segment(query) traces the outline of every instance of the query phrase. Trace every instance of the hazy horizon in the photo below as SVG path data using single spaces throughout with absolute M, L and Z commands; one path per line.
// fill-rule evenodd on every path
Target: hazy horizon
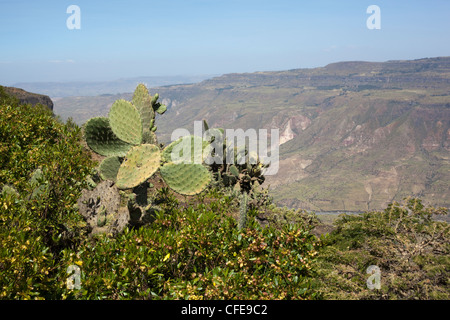
M 376 1 L 351 0 L 338 2 L 330 0 L 315 1 L 265 0 L 226 0 L 154 1 L 150 3 L 142 0 L 122 1 L 88 1 L 84 0 L 58 1 L 20 1 L 0 0 L 0 84 L 7 85 L 24 82 L 110 81 L 140 77 L 216 75 L 236 73 L 321 67 L 338 61 L 363 61 L 382 62 L 390 60 L 407 60 L 450 55 L 450 45 L 448 41 L 450 2 L 441 0 L 431 2 L 422 0 Z M 365 12 L 370 5 L 377 5 L 380 9 L 381 29 L 368 29 L 366 22 L 373 14 Z M 70 29 L 66 21 L 72 22 L 74 11 L 66 12 L 71 5 L 79 6 L 80 29 Z

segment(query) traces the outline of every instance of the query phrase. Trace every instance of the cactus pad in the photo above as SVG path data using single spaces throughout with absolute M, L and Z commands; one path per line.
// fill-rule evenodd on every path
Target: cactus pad
M 177 164 L 173 163 L 169 163 L 161 167 L 160 171 L 163 178 L 170 188 L 179 193 L 185 195 L 194 195 L 203 191 L 211 181 L 211 174 L 207 168 L 200 164 L 187 164 L 183 163 Z
M 132 104 L 136 107 L 140 115 L 142 123 L 144 130 L 148 129 L 152 126 L 151 122 L 155 116 L 154 111 L 151 104 L 152 98 L 149 94 L 148 90 L 144 84 L 139 84 L 135 90 L 132 100 Z
M 203 162 L 205 158 L 209 155 L 210 149 L 210 143 L 200 137 L 191 135 L 180 138 L 176 140 L 164 148 L 162 158 L 163 162 L 184 163 L 194 163 Z M 189 153 L 184 154 L 184 149 L 181 143 L 187 143 L 187 147 L 186 149 L 190 151 L 190 158 L 189 157 Z M 196 142 L 202 149 L 202 155 L 198 154 L 199 150 L 196 150 L 195 148 Z M 176 158 L 172 159 L 172 152 Z
M 157 146 L 150 144 L 141 144 L 143 145 L 136 146 L 131 149 L 127 155 L 124 161 L 121 165 L 118 172 L 116 183 L 119 189 L 129 189 L 137 186 L 145 181 L 149 178 L 156 172 L 160 165 L 161 153 Z
M 139 145 L 142 141 L 142 132 L 143 130 L 141 118 L 139 112 L 135 106 L 129 102 L 122 99 L 115 101 L 111 107 L 109 114 L 109 120 L 111 128 L 115 135 L 120 139 L 130 144 Z
M 111 156 L 106 158 L 100 163 L 99 170 L 100 175 L 103 180 L 107 180 L 116 181 L 117 174 L 120 166 L 121 164 L 120 158 L 116 156 Z
M 102 117 L 97 117 L 89 119 L 85 126 L 85 138 L 88 145 L 93 151 L 101 155 L 106 156 L 125 156 L 128 151 L 131 147 L 131 145 L 119 139 L 113 132 L 110 126 L 108 118 Z
M 154 111 L 158 113 L 159 114 L 164 114 L 166 112 L 167 108 L 167 106 L 163 104 L 157 103 L 156 102 L 153 106 Z

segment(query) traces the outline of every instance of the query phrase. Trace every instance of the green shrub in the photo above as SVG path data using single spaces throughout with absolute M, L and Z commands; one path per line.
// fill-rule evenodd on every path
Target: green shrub
M 54 298 L 54 277 L 57 273 L 60 254 L 64 248 L 75 247 L 82 237 L 83 221 L 74 206 L 84 186 L 85 177 L 91 172 L 93 165 L 88 154 L 84 151 L 80 143 L 81 135 L 80 129 L 69 120 L 65 125 L 56 120 L 50 110 L 43 106 L 17 105 L 1 104 L 0 112 L 0 191 L 6 185 L 5 189 L 16 191 L 3 193 L 0 197 L 0 298 L 7 299 Z M 39 168 L 41 175 L 30 182 L 31 175 Z
M 82 189 L 88 187 L 87 175 L 93 174 L 94 164 L 80 142 L 81 136 L 80 128 L 70 121 L 64 124 L 58 121 L 46 107 L 22 105 L 5 94 L 0 88 L 0 133 L 0 299 L 321 299 L 450 299 L 450 247 L 448 223 L 433 219 L 435 215 L 447 213 L 445 209 L 425 208 L 419 199 L 407 199 L 404 204 L 394 203 L 382 212 L 369 212 L 359 215 L 343 215 L 336 221 L 336 230 L 319 240 L 311 233 L 318 220 L 314 214 L 275 207 L 266 195 L 257 195 L 247 207 L 247 223 L 238 229 L 239 198 L 229 190 L 211 187 L 208 191 L 181 203 L 167 187 L 156 191 L 154 216 L 150 224 L 137 228 L 128 228 L 114 237 L 104 234 L 88 237 L 86 225 L 75 205 Z M 367 267 L 377 265 L 381 271 L 381 289 L 370 290 L 367 286 Z M 69 289 L 66 282 L 71 277 L 66 271 L 76 265 L 81 271 L 80 288 Z M 265 222 L 263 228 L 257 220 Z
M 425 208 L 419 199 L 406 199 L 404 204 L 392 203 L 384 212 L 369 212 L 359 215 L 343 215 L 336 223 L 336 230 L 331 233 L 320 255 L 318 266 L 320 287 L 326 299 L 450 299 L 450 228 L 448 223 L 432 219 L 437 215 L 447 214 L 446 209 Z M 381 272 L 381 288 L 372 290 L 368 288 L 366 282 L 370 275 L 365 272 L 370 265 L 375 265 L 379 267 Z
M 102 235 L 81 247 L 77 253 L 67 250 L 63 259 L 64 266 L 59 270 L 64 271 L 70 264 L 82 265 L 81 290 L 66 290 L 63 294 L 63 298 L 100 299 L 310 299 L 318 296 L 310 284 L 314 274 L 312 263 L 316 257 L 318 244 L 315 237 L 297 225 L 286 225 L 280 229 L 271 227 L 261 228 L 253 218 L 246 229 L 238 232 L 236 219 L 227 214 L 226 197 L 216 198 L 206 197 L 204 203 L 180 208 L 164 204 L 161 211 L 157 213 L 154 222 L 147 226 L 132 230 L 128 229 L 114 238 Z M 64 279 L 68 276 L 61 272 L 60 277 L 61 290 L 64 290 Z
M 201 194 L 188 205 L 181 205 L 167 188 L 157 191 L 159 207 L 151 224 L 140 228 L 128 229 L 114 237 L 105 234 L 88 238 L 84 232 L 86 224 L 74 206 L 83 188 L 87 187 L 86 177 L 92 173 L 93 164 L 80 143 L 80 129 L 69 120 L 65 125 L 56 120 L 47 108 L 4 104 L 0 106 L 0 187 L 4 190 L 0 197 L 0 298 L 5 299 L 208 299 L 309 299 L 317 296 L 310 284 L 313 274 L 312 264 L 317 254 L 316 238 L 302 225 L 279 223 L 262 229 L 255 220 L 256 209 L 249 209 L 249 220 L 245 228 L 238 230 L 233 214 L 238 208 L 232 198 L 219 190 L 210 190 L 208 195 Z M 81 271 L 81 289 L 69 289 L 67 285 L 69 266 L 77 265 Z
M 17 107 L 20 103 L 19 99 L 13 96 L 8 95 L 5 91 L 4 87 L 2 86 L 0 86 L 0 105 L 11 105 L 9 106 Z

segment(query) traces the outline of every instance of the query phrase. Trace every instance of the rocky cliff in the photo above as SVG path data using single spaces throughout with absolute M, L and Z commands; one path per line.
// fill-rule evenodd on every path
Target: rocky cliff
M 176 100 L 177 104 L 161 118 L 158 128 L 159 134 L 169 133 L 176 127 L 192 128 L 193 120 L 207 119 L 210 125 L 231 128 L 280 128 L 280 162 L 278 174 L 266 180 L 276 201 L 281 205 L 320 211 L 348 210 L 355 211 L 384 208 L 390 202 L 409 196 L 418 196 L 431 205 L 450 207 L 450 57 L 407 61 L 390 61 L 382 63 L 362 62 L 345 62 L 331 64 L 322 68 L 243 74 L 230 74 L 208 80 L 196 85 L 164 87 L 155 89 L 161 96 Z
M 25 104 L 30 104 L 32 105 L 41 104 L 48 107 L 53 111 L 53 101 L 48 96 L 34 93 L 28 92 L 22 89 L 13 87 L 3 87 L 4 91 L 9 95 L 13 96 L 19 99 L 20 103 Z

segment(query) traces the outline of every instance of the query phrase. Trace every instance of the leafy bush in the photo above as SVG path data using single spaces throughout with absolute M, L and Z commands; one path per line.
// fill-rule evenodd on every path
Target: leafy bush
M 201 194 L 189 205 L 181 205 L 167 188 L 159 190 L 159 207 L 151 224 L 140 228 L 128 229 L 114 237 L 105 234 L 88 237 L 84 234 L 86 224 L 74 206 L 83 188 L 87 187 L 86 177 L 92 173 L 93 164 L 80 143 L 80 129 L 70 121 L 65 124 L 58 122 L 46 107 L 25 105 L 19 106 L 5 104 L 0 107 L 0 187 L 3 191 L 0 198 L 0 297 L 4 299 L 59 299 L 63 298 L 98 299 L 216 299 L 220 298 L 239 299 L 294 299 L 313 298 L 317 295 L 310 285 L 313 274 L 312 264 L 317 253 L 316 239 L 304 225 L 279 224 L 263 228 L 255 221 L 256 208 L 250 209 L 248 225 L 239 232 L 233 215 L 238 208 L 232 198 L 219 190 L 209 190 L 209 195 Z M 81 290 L 67 288 L 68 268 L 76 264 L 81 270 Z
M 342 215 L 336 224 L 336 230 L 319 240 L 311 233 L 318 219 L 314 214 L 275 207 L 266 193 L 255 193 L 246 211 L 247 222 L 241 229 L 237 227 L 240 203 L 235 191 L 211 186 L 206 192 L 189 198 L 176 195 L 167 186 L 154 190 L 154 208 L 151 223 L 140 227 L 128 228 L 113 237 L 107 234 L 88 235 L 86 224 L 75 205 L 83 189 L 87 187 L 94 164 L 80 142 L 81 130 L 71 120 L 64 124 L 58 121 L 46 107 L 21 105 L 0 90 L 0 130 L 0 299 L 321 299 L 450 299 L 449 271 L 450 259 L 449 224 L 435 220 L 433 216 L 447 213 L 445 209 L 425 208 L 419 199 L 407 199 L 404 204 L 394 203 L 382 212 L 369 212 L 359 215 Z M 373 264 L 381 269 L 381 290 L 368 290 L 366 269 Z M 77 265 L 81 272 L 81 288 L 68 289 L 67 280 L 71 278 L 67 271 Z
M 330 234 L 322 251 L 318 262 L 320 286 L 325 298 L 330 299 L 450 299 L 450 241 L 449 237 L 450 229 L 448 223 L 432 219 L 437 215 L 447 214 L 446 209 L 425 208 L 419 199 L 409 198 L 402 204 L 394 203 L 382 212 L 369 212 L 359 215 L 343 215 L 336 223 L 337 229 Z M 366 282 L 370 275 L 365 272 L 370 265 L 379 266 L 381 273 L 381 288 L 377 290 L 369 290 Z
M 4 87 L 2 86 L 0 86 L 0 105 L 8 105 L 13 106 L 15 107 L 19 105 L 20 103 L 19 99 L 13 96 L 8 95 L 5 91 Z
M 56 120 L 50 110 L 45 106 L 16 105 L 2 104 L 0 109 L 0 189 L 4 191 L 0 197 L 0 297 L 9 299 L 24 298 L 53 298 L 53 289 L 54 277 L 57 273 L 59 255 L 62 249 L 75 246 L 81 238 L 84 223 L 74 207 L 81 190 L 85 186 L 84 179 L 91 171 L 93 165 L 88 154 L 84 151 L 79 142 L 81 138 L 80 129 L 69 120 L 65 125 Z M 31 183 L 29 178 L 39 168 L 41 175 Z
M 281 230 L 271 227 L 261 228 L 254 219 L 242 232 L 238 232 L 236 220 L 229 215 L 226 197 L 212 198 L 208 195 L 201 201 L 188 207 L 173 206 L 174 198 L 162 205 L 162 210 L 156 214 L 154 222 L 138 229 L 128 229 L 114 238 L 103 235 L 85 243 L 77 253 L 66 249 L 62 262 L 64 266 L 59 270 L 64 271 L 70 264 L 82 265 L 81 290 L 64 290 L 64 280 L 67 276 L 64 272 L 60 273 L 60 283 L 64 298 L 95 299 L 310 299 L 317 296 L 310 284 L 313 274 L 312 263 L 316 257 L 318 244 L 315 237 L 297 225 L 285 225 Z

